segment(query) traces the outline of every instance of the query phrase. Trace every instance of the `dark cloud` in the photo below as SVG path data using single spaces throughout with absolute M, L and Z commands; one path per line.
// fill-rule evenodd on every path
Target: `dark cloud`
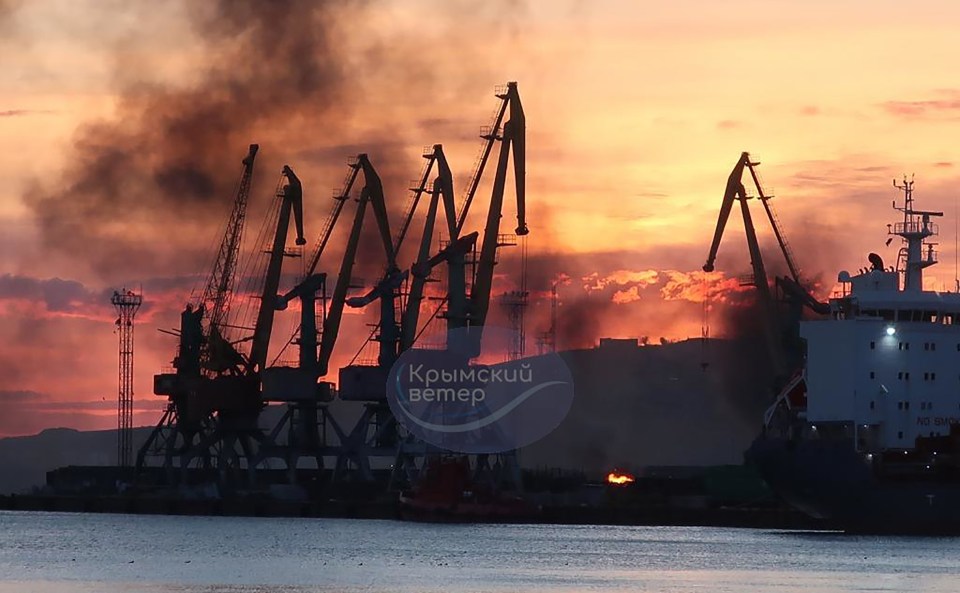
M 34 391 L 26 390 L 0 390 L 0 405 L 19 404 L 34 402 L 44 398 L 43 394 Z
M 46 310 L 52 312 L 75 312 L 101 308 L 105 302 L 109 305 L 106 294 L 101 291 L 90 290 L 81 283 L 73 280 L 64 280 L 59 278 L 41 279 L 18 275 L 4 274 L 0 276 L 0 299 L 22 299 L 43 303 Z

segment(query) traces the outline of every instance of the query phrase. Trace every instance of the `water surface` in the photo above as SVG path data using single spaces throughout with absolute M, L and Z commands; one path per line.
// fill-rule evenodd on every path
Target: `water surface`
M 960 591 L 960 538 L 907 538 L 727 528 L 518 525 L 452 525 L 334 519 L 198 517 L 0 512 L 0 593 L 123 592 L 166 593 L 208 593 L 231 591 L 266 593 L 335 592 L 432 592 L 471 593 L 517 591 L 552 592 L 777 592 L 922 591 L 953 593 Z

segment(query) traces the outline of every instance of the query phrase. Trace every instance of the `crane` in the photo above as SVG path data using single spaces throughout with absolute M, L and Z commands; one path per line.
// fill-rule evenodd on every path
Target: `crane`
M 263 280 L 263 289 L 256 321 L 252 333 L 250 355 L 244 356 L 222 337 L 218 324 L 208 324 L 209 333 L 204 337 L 201 321 L 204 310 L 203 304 L 195 310 L 189 305 L 181 316 L 179 352 L 175 362 L 176 372 L 155 375 L 154 394 L 168 396 L 170 402 L 162 418 L 138 453 L 137 468 L 142 469 L 148 454 L 162 454 L 169 479 L 176 465 L 184 472 L 195 462 L 206 468 L 218 467 L 224 480 L 230 468 L 240 468 L 242 460 L 246 460 L 248 472 L 253 473 L 253 442 L 263 439 L 257 422 L 263 403 L 261 384 L 273 322 L 273 317 L 291 214 L 295 220 L 297 245 L 303 245 L 302 188 L 300 181 L 289 166 L 284 166 L 277 195 L 279 202 L 276 227 Z M 215 286 L 212 295 L 227 295 L 218 288 L 231 285 L 227 271 L 236 268 L 236 251 L 241 233 L 255 150 L 252 146 L 244 165 L 238 197 L 217 259 L 225 255 L 207 286 Z M 200 351 L 205 347 L 209 353 L 208 373 L 201 368 Z
M 712 272 L 721 240 L 735 200 L 740 202 L 746 237 L 753 273 L 753 284 L 757 290 L 759 302 L 765 316 L 764 331 L 772 366 L 775 376 L 783 376 L 786 370 L 783 349 L 779 334 L 780 322 L 770 290 L 759 243 L 747 200 L 749 199 L 742 181 L 743 171 L 750 162 L 748 152 L 743 152 L 729 175 L 714 236 L 706 262 L 703 267 L 704 272 Z

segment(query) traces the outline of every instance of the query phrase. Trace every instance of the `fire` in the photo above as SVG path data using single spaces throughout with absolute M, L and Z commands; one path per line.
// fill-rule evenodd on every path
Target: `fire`
M 626 485 L 635 482 L 634 476 L 628 473 L 617 470 L 614 470 L 607 474 L 606 480 L 608 484 L 615 485 Z

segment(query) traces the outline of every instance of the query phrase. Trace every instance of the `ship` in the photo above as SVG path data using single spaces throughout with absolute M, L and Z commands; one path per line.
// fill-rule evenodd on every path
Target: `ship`
M 427 522 L 517 522 L 531 519 L 537 511 L 521 497 L 504 492 L 488 480 L 481 480 L 471 467 L 468 456 L 451 454 L 428 457 L 423 474 L 412 489 L 401 492 L 399 496 L 399 516 L 405 520 Z
M 913 180 L 893 184 L 903 193 L 903 205 L 891 204 L 903 219 L 889 226 L 887 244 L 899 237 L 902 243 L 895 265 L 887 267 L 875 252 L 868 255 L 869 265 L 854 274 L 842 270 L 837 277 L 839 287 L 829 300 L 829 311 L 820 318 L 800 321 L 800 334 L 806 349 L 801 367 L 785 384 L 764 416 L 763 429 L 746 454 L 775 492 L 791 505 L 815 517 L 827 519 L 849 532 L 877 533 L 960 534 L 960 293 L 924 289 L 924 270 L 937 263 L 936 243 L 929 241 L 939 233 L 935 220 L 944 213 L 914 209 Z

